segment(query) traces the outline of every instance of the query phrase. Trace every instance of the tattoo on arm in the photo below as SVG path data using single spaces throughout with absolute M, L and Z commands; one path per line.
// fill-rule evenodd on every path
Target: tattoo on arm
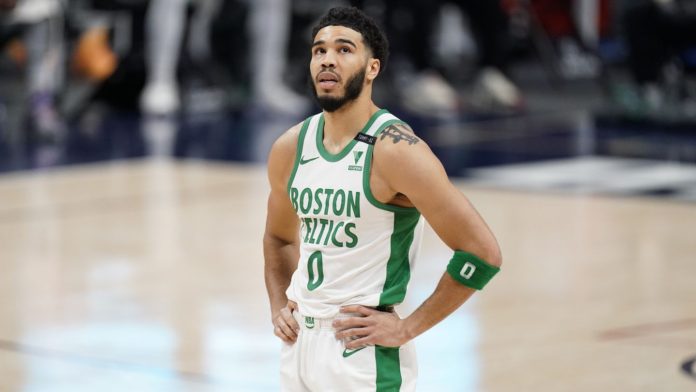
M 388 137 L 392 138 L 393 143 L 395 144 L 401 141 L 404 141 L 411 145 L 418 143 L 420 139 L 414 135 L 413 131 L 405 124 L 395 124 L 389 126 L 384 129 L 380 136 L 380 140 L 384 140 L 387 136 Z

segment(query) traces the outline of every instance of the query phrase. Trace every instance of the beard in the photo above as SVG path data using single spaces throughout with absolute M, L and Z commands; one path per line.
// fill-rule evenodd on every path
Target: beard
M 339 109 L 348 103 L 356 99 L 361 93 L 363 89 L 366 71 L 363 69 L 351 76 L 346 85 L 344 95 L 339 97 L 323 96 L 318 96 L 317 89 L 315 82 L 310 77 L 311 91 L 316 101 L 321 108 L 327 112 L 333 112 Z

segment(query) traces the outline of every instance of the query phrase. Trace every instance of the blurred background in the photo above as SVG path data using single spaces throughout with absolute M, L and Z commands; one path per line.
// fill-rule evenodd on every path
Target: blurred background
M 411 123 L 437 151 L 452 176 L 492 177 L 492 172 L 471 169 L 572 157 L 614 157 L 661 160 L 677 163 L 695 163 L 694 134 L 696 127 L 696 37 L 693 0 L 592 0 L 384 1 L 352 1 L 385 25 L 392 44 L 391 60 L 376 89 L 376 102 Z M 271 143 L 280 132 L 318 109 L 307 95 L 307 71 L 311 25 L 329 6 L 348 2 L 270 0 L 250 1 L 195 0 L 144 1 L 132 0 L 3 0 L 0 18 L 0 172 L 146 156 L 264 162 Z M 632 191 L 670 193 L 670 189 L 659 187 Z
M 387 0 L 353 1 L 271 0 L 0 0 L 0 298 L 0 391 L 144 390 L 277 390 L 277 343 L 270 333 L 262 274 L 261 240 L 267 190 L 264 166 L 271 145 L 283 131 L 319 110 L 307 91 L 312 24 L 333 5 L 356 5 L 383 24 L 392 45 L 390 62 L 376 83 L 375 102 L 409 123 L 440 158 L 450 176 L 474 201 L 500 238 L 510 271 L 486 298 L 467 307 L 422 338 L 423 391 L 533 390 L 691 390 L 695 386 L 696 272 L 694 268 L 696 203 L 696 0 Z M 420 271 L 428 280 L 414 279 L 410 308 L 430 292 L 448 256 L 436 239 L 424 251 L 424 259 L 439 263 Z M 633 342 L 645 337 L 660 341 L 654 351 L 614 350 L 598 344 L 609 341 Z M 589 284 L 610 262 L 629 270 L 623 278 Z M 542 289 L 524 265 L 548 272 L 554 283 Z M 537 308 L 553 309 L 560 329 L 549 330 Z M 452 364 L 466 365 L 464 385 L 446 382 L 461 369 Z M 551 367 L 552 379 L 535 378 L 528 370 Z M 592 364 L 613 369 L 619 381 L 603 376 Z M 518 325 L 531 342 L 519 343 L 513 326 Z M 449 344 L 451 335 L 462 335 L 462 345 Z M 594 316 L 592 324 L 570 310 Z M 509 336 L 501 349 L 495 335 Z M 607 358 L 597 363 L 589 348 Z M 487 359 L 501 367 L 489 370 Z

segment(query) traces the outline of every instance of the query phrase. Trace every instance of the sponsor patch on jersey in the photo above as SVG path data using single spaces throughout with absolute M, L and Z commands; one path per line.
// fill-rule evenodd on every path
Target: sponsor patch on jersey
M 358 133 L 354 139 L 358 141 L 372 145 L 374 145 L 377 139 L 376 137 L 368 135 L 364 133 Z
M 354 162 L 357 166 L 357 164 L 362 156 L 364 152 L 362 151 L 353 151 L 354 158 Z
M 353 151 L 354 159 L 354 165 L 350 165 L 348 166 L 348 170 L 353 171 L 362 171 L 362 166 L 359 166 L 358 163 L 363 155 L 365 151 Z

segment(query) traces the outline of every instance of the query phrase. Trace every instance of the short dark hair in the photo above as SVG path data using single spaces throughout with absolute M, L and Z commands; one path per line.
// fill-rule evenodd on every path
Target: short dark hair
M 365 42 L 372 52 L 374 58 L 380 60 L 380 72 L 386 68 L 389 52 L 389 43 L 384 33 L 375 20 L 357 8 L 353 7 L 334 7 L 329 10 L 317 23 L 312 30 L 312 39 L 314 39 L 319 31 L 323 28 L 329 26 L 341 26 L 349 28 L 358 32 L 362 35 Z

